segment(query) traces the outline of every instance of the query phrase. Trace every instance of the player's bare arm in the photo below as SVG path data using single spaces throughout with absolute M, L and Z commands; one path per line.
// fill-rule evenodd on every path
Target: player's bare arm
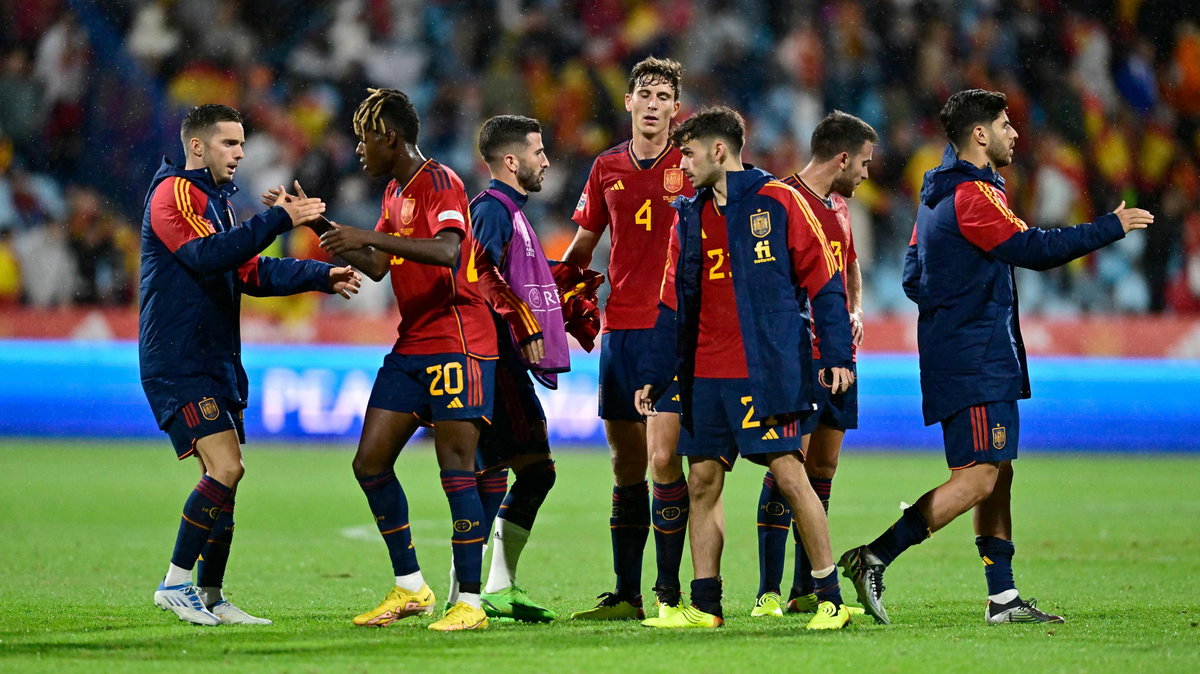
M 1112 213 L 1118 217 L 1126 234 L 1135 229 L 1144 229 L 1154 222 L 1154 216 L 1149 212 L 1143 209 L 1135 208 L 1126 208 L 1124 199 L 1117 208 Z
M 864 334 L 862 300 L 862 277 L 859 263 L 856 258 L 847 268 L 846 281 L 849 304 L 852 335 L 855 346 L 861 346 Z
M 587 268 L 591 263 L 595 249 L 600 239 L 601 234 L 580 227 L 564 255 L 564 262 L 570 263 L 582 268 Z
M 462 237 L 461 233 L 455 230 L 443 230 L 432 238 L 418 239 L 394 236 L 386 233 L 346 226 L 334 223 L 334 228 L 321 236 L 321 246 L 332 255 L 342 256 L 348 252 L 364 248 L 368 246 L 378 251 L 418 263 L 452 268 L 459 260 Z

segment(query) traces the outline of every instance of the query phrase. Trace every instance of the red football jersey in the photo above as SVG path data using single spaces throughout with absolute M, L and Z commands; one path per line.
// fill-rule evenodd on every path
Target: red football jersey
M 854 247 L 847 203 L 842 195 L 831 192 L 829 198 L 832 208 L 795 173 L 781 181 L 792 187 L 803 197 L 818 220 L 835 258 L 837 270 L 841 275 L 844 286 L 846 283 L 846 270 L 857 258 Z M 813 334 L 813 358 L 820 358 L 818 338 Z M 856 346 L 851 345 L 853 355 L 856 351 Z M 849 294 L 847 286 L 847 302 L 849 302 Z
M 701 232 L 703 251 L 700 291 L 701 300 L 697 346 L 695 360 L 695 376 L 710 378 L 745 378 L 749 376 L 738 314 L 730 263 L 726 219 L 714 200 L 710 200 L 701 211 Z
M 626 141 L 598 155 L 572 218 L 579 226 L 598 234 L 610 227 L 611 242 L 608 273 L 611 289 L 604 315 L 604 330 L 653 328 L 656 319 L 658 298 L 655 292 L 662 279 L 662 261 L 666 253 L 675 213 L 670 205 L 677 196 L 691 196 L 694 191 L 680 168 L 681 152 L 670 143 L 649 168 L 641 169 L 633 154 L 630 141 Z
M 428 160 L 403 187 L 394 179 L 389 182 L 382 204 L 382 212 L 375 229 L 395 236 L 430 239 L 445 229 L 455 229 L 463 235 L 458 264 L 453 268 L 417 263 L 393 255 L 390 262 L 390 277 L 400 314 L 395 352 L 414 355 L 446 353 L 463 353 L 485 359 L 497 357 L 497 338 L 491 314 L 478 286 L 478 275 L 473 265 L 475 244 L 470 228 L 467 196 L 462 182 L 453 171 L 433 160 Z

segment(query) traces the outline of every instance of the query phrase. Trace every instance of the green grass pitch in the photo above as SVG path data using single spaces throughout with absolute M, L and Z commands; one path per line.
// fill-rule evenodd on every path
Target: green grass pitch
M 349 618 L 379 601 L 391 582 L 387 557 L 350 470 L 349 447 L 248 445 L 247 476 L 238 495 L 237 535 L 226 585 L 229 597 L 249 611 L 275 619 L 274 627 L 194 627 L 152 606 L 152 591 L 165 570 L 182 502 L 198 476 L 192 461 L 177 466 L 167 443 L 0 441 L 0 671 L 257 671 L 572 672 L 967 671 L 1200 672 L 1200 499 L 1196 496 L 1200 459 L 1180 456 L 1092 456 L 1028 452 L 1017 464 L 1015 502 L 1017 586 L 1069 620 L 1065 625 L 985 626 L 982 616 L 985 585 L 968 518 L 963 518 L 904 556 L 886 574 L 890 627 L 861 621 L 841 632 L 807 633 L 800 617 L 771 621 L 748 617 L 758 582 L 754 516 L 762 469 L 741 461 L 727 483 L 724 569 L 727 625 L 723 630 L 663 633 L 627 623 L 502 624 L 478 633 L 437 634 L 424 629 L 430 618 L 412 618 L 383 629 L 355 628 Z M 587 606 L 612 583 L 607 521 L 610 477 L 606 452 L 564 451 L 558 455 L 558 483 L 544 507 L 521 565 L 521 583 L 563 615 Z M 896 518 L 901 500 L 913 500 L 945 475 L 941 456 L 933 452 L 880 453 L 846 450 L 834 489 L 831 525 L 835 553 L 871 538 Z M 446 590 L 449 556 L 447 510 L 430 447 L 420 444 L 402 454 L 397 469 L 409 498 L 415 539 L 426 577 L 440 598 Z M 653 582 L 653 544 L 647 547 L 644 588 Z

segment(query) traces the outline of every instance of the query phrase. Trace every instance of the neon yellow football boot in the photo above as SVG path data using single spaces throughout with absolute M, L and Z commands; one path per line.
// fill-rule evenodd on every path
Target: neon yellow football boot
M 719 628 L 724 625 L 724 621 L 721 617 L 704 612 L 693 606 L 683 606 L 677 611 L 666 617 L 651 618 L 641 622 L 643 626 L 655 628 L 674 629 L 705 628 Z
M 783 617 L 782 598 L 778 593 L 768 592 L 760 596 L 757 600 L 755 606 L 752 610 L 751 617 Z
M 389 625 L 397 620 L 418 614 L 431 612 L 436 600 L 434 594 L 428 585 L 423 585 L 417 592 L 410 592 L 395 585 L 376 608 L 354 617 L 353 624 L 360 626 L 374 626 L 381 627 Z
M 828 601 L 822 601 L 819 605 L 816 613 L 806 626 L 806 629 L 815 630 L 821 630 L 840 629 L 851 623 L 851 615 L 848 607 L 844 604 L 837 606 Z
M 485 629 L 489 626 L 487 615 L 483 609 L 460 601 L 450 608 L 442 618 L 429 625 L 428 629 L 436 631 L 451 631 Z

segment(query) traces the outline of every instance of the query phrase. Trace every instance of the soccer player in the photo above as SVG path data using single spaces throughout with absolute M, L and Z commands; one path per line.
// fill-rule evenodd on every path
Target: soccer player
M 656 315 L 657 294 L 674 214 L 669 205 L 678 196 L 692 194 L 680 166 L 681 154 L 669 141 L 671 122 L 679 113 L 682 67 L 677 61 L 649 57 L 632 67 L 624 103 L 632 121 L 632 138 L 598 155 L 572 218 L 580 227 L 563 261 L 586 268 L 605 229 L 610 229 L 611 241 L 608 273 L 611 283 L 601 342 L 599 409 L 611 453 L 614 478 L 610 524 L 616 586 L 613 592 L 602 593 L 596 607 L 573 614 L 573 619 L 644 619 L 641 597 L 642 559 L 648 532 L 654 526 L 658 573 L 655 585 L 661 615 L 681 605 L 679 573 L 689 512 L 687 484 L 675 451 L 679 433 L 677 392 L 664 395 L 659 416 L 647 420 L 632 406 L 638 355 L 648 349 Z M 646 482 L 647 464 L 654 482 L 652 502 Z
M 359 626 L 384 626 L 404 617 L 432 611 L 436 597 L 422 578 L 411 536 L 406 497 L 393 469 L 399 453 L 421 424 L 432 424 L 442 486 L 449 501 L 453 533 L 451 539 L 459 592 L 455 603 L 429 629 L 443 631 L 487 628 L 488 621 L 480 600 L 484 516 L 476 482 L 474 457 L 482 423 L 491 416 L 497 336 L 488 307 L 480 290 L 466 195 L 460 178 L 447 167 L 425 157 L 417 146 L 420 122 L 409 97 L 396 89 L 373 89 L 354 114 L 354 128 L 359 141 L 357 151 L 366 172 L 373 177 L 391 175 L 375 231 L 335 225 L 321 236 L 322 246 L 379 281 L 389 273 L 401 316 L 396 343 L 379 371 L 369 401 L 353 469 L 389 551 L 396 582 L 379 606 L 352 619 Z
M 569 369 L 569 353 L 555 281 L 532 226 L 521 211 L 531 192 L 540 192 L 548 163 L 538 120 L 516 115 L 501 115 L 486 120 L 478 137 L 478 149 L 492 176 L 488 188 L 471 202 L 470 213 L 476 239 L 487 261 L 498 268 L 512 289 L 530 300 L 542 330 L 539 340 L 517 340 L 499 316 L 495 316 L 500 354 L 496 369 L 494 422 L 482 430 L 477 458 L 478 477 L 485 510 L 485 530 L 495 520 L 491 566 L 482 598 L 484 610 L 491 617 L 503 617 L 532 622 L 546 622 L 554 619 L 557 613 L 534 602 L 516 582 L 516 567 L 530 535 L 538 511 L 554 484 L 556 476 L 547 437 L 546 417 L 535 391 L 529 369 L 545 386 L 556 387 L 556 373 Z M 532 341 L 544 354 L 523 355 L 518 349 Z M 507 490 L 508 469 L 516 475 L 511 489 Z
M 862 338 L 862 283 L 846 201 L 867 176 L 877 135 L 871 126 L 857 117 L 835 110 L 818 124 L 811 137 L 811 160 L 802 170 L 781 181 L 797 190 L 820 223 L 835 257 L 837 268 L 846 288 L 853 339 L 852 354 Z M 816 388 L 818 409 L 803 423 L 802 430 L 806 474 L 827 513 L 832 483 L 846 431 L 857 427 L 857 375 L 852 362 L 851 367 L 856 379 L 845 393 L 833 397 L 823 382 Z M 792 510 L 775 485 L 774 477 L 769 471 L 764 478 L 758 510 L 758 527 L 760 566 L 760 586 L 752 617 L 782 616 L 783 608 L 780 594 L 784 552 Z M 818 607 L 809 563 L 798 529 L 794 528 L 796 562 L 793 580 L 786 607 L 788 612 L 811 613 Z M 818 339 L 813 344 L 814 368 L 823 368 Z M 848 607 L 852 613 L 861 609 Z
M 1011 163 L 1018 134 L 1009 121 L 1004 93 L 973 89 L 956 92 L 939 113 L 948 142 L 941 165 L 925 173 L 913 236 L 905 259 L 904 292 L 919 306 L 918 339 L 925 424 L 941 423 L 949 475 L 948 481 L 924 494 L 888 529 L 872 542 L 845 552 L 839 562 L 855 585 L 860 601 L 879 623 L 890 622 L 882 601 L 884 569 L 900 555 L 969 510 L 974 510 L 975 544 L 983 561 L 989 596 L 984 616 L 988 624 L 1016 622 L 1063 622 L 1063 618 L 1037 609 L 1035 599 L 1023 600 L 1015 586 L 1011 563 L 1014 552 L 1010 500 L 1019 436 L 1017 400 L 1031 397 L 1026 359 L 1018 318 L 1014 268 L 1050 269 L 1123 238 L 1129 231 L 1147 227 L 1154 219 L 1148 211 L 1120 206 L 1089 224 L 1055 229 L 1030 228 L 1009 209 L 999 169 Z
M 724 518 L 721 499 L 725 473 L 740 455 L 769 467 L 792 509 L 812 566 L 819 610 L 806 626 L 810 629 L 838 629 L 850 622 L 850 613 L 841 600 L 824 510 L 805 475 L 799 424 L 815 408 L 814 377 L 828 377 L 832 394 L 843 394 L 852 383 L 850 325 L 844 288 L 834 255 L 819 222 L 799 194 L 764 171 L 743 166 L 740 155 L 746 131 L 740 115 L 727 107 L 704 109 L 679 126 L 670 136 L 683 155 L 682 167 L 698 194 L 678 201 L 654 342 L 651 374 L 639 363 L 646 381 L 636 393 L 635 404 L 645 414 L 654 415 L 653 399 L 678 375 L 683 431 L 677 451 L 689 460 L 691 550 L 695 573 L 691 588 L 691 605 L 669 616 L 649 619 L 643 625 L 662 628 L 718 627 L 722 625 L 720 562 L 724 541 Z M 826 370 L 814 374 L 806 310 L 810 304 Z M 674 359 L 674 368 L 662 364 Z
M 316 262 L 258 256 L 279 235 L 318 218 L 325 206 L 318 198 L 283 202 L 244 222 L 239 222 L 228 200 L 237 189 L 232 180 L 245 151 L 242 114 L 225 105 L 207 104 L 192 108 L 180 126 L 186 161 L 182 169 L 165 158 L 148 190 L 142 226 L 139 334 L 139 356 L 142 385 L 160 428 L 168 434 L 179 460 L 196 455 L 203 476 L 186 501 L 168 571 L 154 595 L 155 604 L 176 614 L 180 620 L 203 625 L 272 623 L 250 615 L 225 599 L 221 588 L 234 532 L 234 495 L 244 473 L 240 445 L 244 442 L 243 411 L 247 405 L 247 378 L 240 359 L 239 309 L 241 293 L 259 296 L 284 295 L 313 290 L 338 293 L 347 298 L 358 291 L 360 277 L 353 269 Z M 191 574 L 200 559 L 196 585 Z

